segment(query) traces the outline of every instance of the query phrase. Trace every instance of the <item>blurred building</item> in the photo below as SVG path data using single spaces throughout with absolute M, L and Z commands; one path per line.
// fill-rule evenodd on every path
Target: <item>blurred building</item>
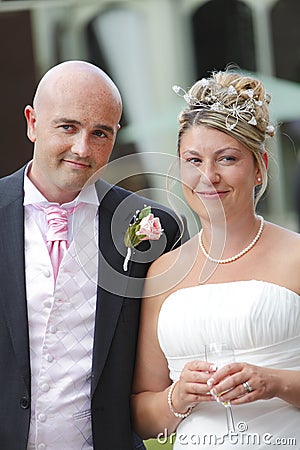
M 2 161 L 0 171 L 1 176 L 8 174 L 24 164 L 32 155 L 32 145 L 27 141 L 22 110 L 27 103 L 31 103 L 36 84 L 42 75 L 54 64 L 71 59 L 83 59 L 99 65 L 112 77 L 120 89 L 124 103 L 122 126 L 112 158 L 111 170 L 107 176 L 112 181 L 137 191 L 150 188 L 152 196 L 164 202 L 165 180 L 165 167 L 176 155 L 177 114 L 184 104 L 171 90 L 173 83 L 187 88 L 197 79 L 207 75 L 212 69 L 223 69 L 231 62 L 263 80 L 272 96 L 272 118 L 281 124 L 276 139 L 271 148 L 270 187 L 261 204 L 264 215 L 276 222 L 297 229 L 294 186 L 298 147 L 300 143 L 300 31 L 298 24 L 300 16 L 300 0 L 47 0 L 0 0 L 0 55 L 1 59 L 0 88 L 1 107 L 0 112 Z

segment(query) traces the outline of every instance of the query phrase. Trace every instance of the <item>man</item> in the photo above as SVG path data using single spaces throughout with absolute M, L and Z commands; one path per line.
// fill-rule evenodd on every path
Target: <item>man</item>
M 109 159 L 117 134 L 122 107 L 120 94 L 111 79 L 98 67 L 83 61 L 70 61 L 54 66 L 42 79 L 37 89 L 32 106 L 25 107 L 28 137 L 34 144 L 33 160 L 23 168 L 0 181 L 0 380 L 2 389 L 0 415 L 0 450 L 50 449 L 55 450 L 131 450 L 134 446 L 130 422 L 129 402 L 136 345 L 140 300 L 144 278 L 151 261 L 178 242 L 180 231 L 175 219 L 170 212 L 148 201 L 155 216 L 159 216 L 164 232 L 164 245 L 149 246 L 149 242 L 142 242 L 129 262 L 128 270 L 124 272 L 123 263 L 126 249 L 122 240 L 133 215 L 144 207 L 146 200 L 120 188 L 109 186 L 101 179 L 93 183 Z M 48 213 L 49 207 L 56 211 L 59 207 L 68 218 L 67 238 L 53 238 L 49 245 Z M 68 241 L 60 266 L 54 255 L 55 245 Z M 63 251 L 60 246 L 56 254 Z

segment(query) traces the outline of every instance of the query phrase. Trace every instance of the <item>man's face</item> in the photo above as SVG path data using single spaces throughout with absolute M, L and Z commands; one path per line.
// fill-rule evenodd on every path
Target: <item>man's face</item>
M 68 87 L 52 88 L 38 103 L 35 109 L 29 106 L 25 110 L 28 127 L 28 138 L 35 143 L 33 163 L 29 175 L 32 181 L 48 200 L 63 203 L 73 200 L 92 175 L 107 164 L 111 153 L 119 126 L 120 109 L 106 88 L 100 90 L 97 84 L 83 82 L 74 89 Z

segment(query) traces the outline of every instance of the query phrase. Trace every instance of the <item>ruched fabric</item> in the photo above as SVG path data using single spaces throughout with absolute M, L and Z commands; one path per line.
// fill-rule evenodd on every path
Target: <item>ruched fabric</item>
M 261 366 L 279 369 L 298 370 L 300 383 L 300 299 L 298 294 L 284 287 L 268 282 L 252 280 L 202 285 L 182 289 L 171 294 L 165 301 L 161 309 L 158 322 L 158 336 L 161 347 L 167 359 L 171 380 L 177 380 L 186 362 L 198 359 L 204 359 L 204 344 L 212 342 L 226 342 L 234 348 L 236 361 L 242 361 Z M 181 422 L 177 430 L 177 436 L 174 449 L 217 448 L 222 450 L 233 449 L 266 449 L 280 447 L 287 449 L 300 449 L 300 410 L 277 398 L 262 400 L 239 406 L 233 406 L 233 410 L 237 431 L 230 439 L 219 439 L 226 431 L 225 407 L 217 403 L 203 403 L 194 408 L 192 414 Z

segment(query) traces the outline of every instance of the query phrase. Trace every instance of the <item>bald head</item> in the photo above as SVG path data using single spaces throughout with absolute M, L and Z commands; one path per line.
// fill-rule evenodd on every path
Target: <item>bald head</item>
M 98 67 L 90 63 L 83 61 L 68 61 L 57 65 L 52 68 L 44 75 L 39 84 L 36 91 L 33 102 L 33 106 L 37 112 L 44 106 L 44 101 L 48 101 L 49 97 L 68 94 L 73 96 L 79 93 L 85 94 L 87 91 L 93 95 L 107 96 L 107 100 L 111 102 L 111 106 L 117 108 L 121 117 L 122 107 L 122 100 L 118 89 L 109 76 L 102 70 Z
M 27 105 L 24 111 L 27 122 L 27 134 L 30 141 L 34 143 L 33 162 L 29 172 L 30 179 L 48 200 L 63 203 L 72 201 L 85 184 L 96 175 L 101 174 L 109 159 L 114 145 L 117 133 L 120 127 L 119 122 L 122 111 L 122 104 L 120 94 L 115 84 L 101 69 L 89 63 L 81 61 L 70 61 L 59 64 L 48 71 L 41 80 L 37 88 L 34 98 L 33 106 Z

